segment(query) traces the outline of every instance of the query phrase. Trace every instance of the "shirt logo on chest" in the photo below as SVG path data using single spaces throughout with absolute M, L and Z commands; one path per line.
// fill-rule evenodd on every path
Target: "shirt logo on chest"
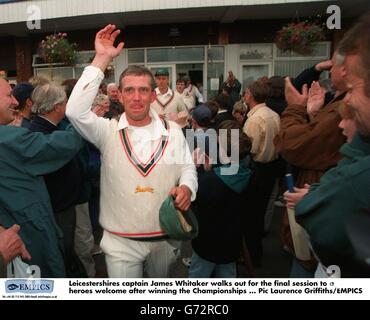
M 154 188 L 147 186 L 137 186 L 135 190 L 135 193 L 143 193 L 145 192 L 154 193 Z

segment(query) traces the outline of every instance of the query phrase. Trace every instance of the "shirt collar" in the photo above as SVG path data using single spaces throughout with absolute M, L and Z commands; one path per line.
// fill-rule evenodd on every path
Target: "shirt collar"
M 40 115 L 38 115 L 39 117 L 45 120 L 51 124 L 56 127 L 59 125 L 57 124 L 56 124 L 44 116 Z
M 266 106 L 265 103 L 260 103 L 262 104 L 259 104 L 254 107 L 248 112 L 247 116 L 248 118 L 253 115 L 256 111 L 262 107 Z
M 157 87 L 155 90 L 157 95 L 158 96 L 168 96 L 166 95 L 172 96 L 173 94 L 172 89 L 168 87 L 168 89 L 166 93 L 162 94 Z
M 151 108 L 150 107 L 149 115 L 151 118 L 154 125 L 155 134 L 154 135 L 153 139 L 157 139 L 160 136 L 167 136 L 169 135 L 168 131 L 164 126 L 162 121 L 159 117 L 156 111 Z M 128 122 L 126 117 L 126 113 L 123 113 L 119 120 L 117 128 L 118 132 L 119 131 L 123 129 L 132 127 Z

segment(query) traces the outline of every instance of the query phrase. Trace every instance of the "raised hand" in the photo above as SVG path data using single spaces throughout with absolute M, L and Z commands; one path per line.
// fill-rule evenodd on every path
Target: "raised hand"
M 306 83 L 302 88 L 302 94 L 293 86 L 288 76 L 285 79 L 285 97 L 288 104 L 289 105 L 299 105 L 306 106 L 307 101 L 308 97 L 308 91 Z
M 119 28 L 116 31 L 116 26 L 109 24 L 104 28 L 99 31 L 96 35 L 95 40 L 95 47 L 96 55 L 92 63 L 92 65 L 100 68 L 103 72 L 107 67 L 113 58 L 117 57 L 123 49 L 124 44 L 123 42 L 119 43 L 116 48 L 114 45 L 115 40 L 120 32 Z
M 333 60 L 326 60 L 324 61 L 323 61 L 315 65 L 315 69 L 318 71 L 322 71 L 329 70 L 331 69 L 333 64 L 332 61 Z
M 310 117 L 311 118 L 315 117 L 323 106 L 324 105 L 325 97 L 325 89 L 321 88 L 318 82 L 314 81 L 312 84 L 308 94 L 307 107 L 307 112 Z

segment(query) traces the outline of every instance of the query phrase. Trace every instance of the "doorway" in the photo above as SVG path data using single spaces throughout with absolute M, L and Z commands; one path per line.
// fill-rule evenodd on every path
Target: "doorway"
M 241 69 L 242 79 L 242 86 L 243 84 L 242 90 L 243 90 L 252 82 L 264 76 L 269 77 L 271 76 L 272 64 L 271 62 L 261 63 L 255 63 L 251 62 L 253 63 L 244 63 L 241 65 L 242 71 Z
M 169 87 L 173 89 L 174 91 L 176 84 L 176 66 L 173 64 L 154 65 L 152 65 L 148 64 L 148 67 L 152 72 L 154 76 L 156 72 L 159 69 L 167 69 L 169 73 Z

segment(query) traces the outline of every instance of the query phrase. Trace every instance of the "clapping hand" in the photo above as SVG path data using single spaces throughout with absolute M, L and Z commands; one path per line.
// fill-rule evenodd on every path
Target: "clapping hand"
M 325 89 L 321 88 L 318 82 L 314 81 L 312 84 L 308 94 L 307 107 L 307 112 L 310 117 L 311 118 L 315 117 L 318 113 L 321 108 L 323 107 L 325 99 Z
M 307 101 L 308 97 L 308 91 L 307 84 L 304 84 L 302 88 L 302 94 L 294 87 L 289 78 L 290 77 L 286 77 L 285 80 L 285 97 L 288 104 L 289 105 L 299 105 L 306 106 Z

